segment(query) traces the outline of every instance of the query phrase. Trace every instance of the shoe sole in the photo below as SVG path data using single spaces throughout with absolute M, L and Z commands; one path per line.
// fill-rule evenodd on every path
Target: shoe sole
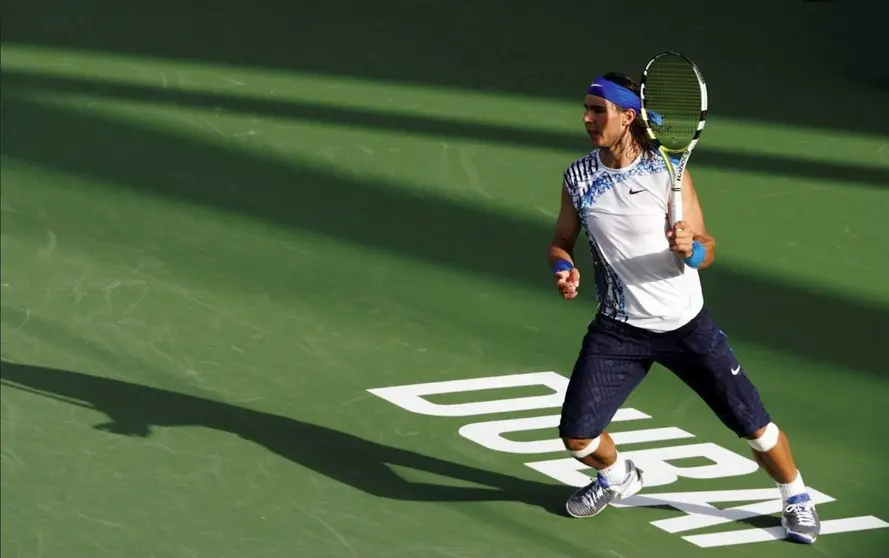
M 590 518 L 595 516 L 602 512 L 607 506 L 604 507 L 598 511 L 594 513 L 587 515 L 577 515 L 572 512 L 566 503 L 566 512 L 570 517 L 580 519 L 586 518 Z
M 802 535 L 797 533 L 787 532 L 787 540 L 803 544 L 812 544 L 816 541 L 817 537 L 815 536 L 810 536 Z
M 786 534 L 786 539 L 790 541 L 799 543 L 804 544 L 813 544 L 817 539 L 817 535 L 807 535 L 790 531 L 785 524 L 782 518 L 782 527 L 784 527 Z
M 638 472 L 635 479 L 629 485 L 625 490 L 619 493 L 615 496 L 614 500 L 621 500 L 629 498 L 635 495 L 643 489 L 642 472 L 637 470 Z

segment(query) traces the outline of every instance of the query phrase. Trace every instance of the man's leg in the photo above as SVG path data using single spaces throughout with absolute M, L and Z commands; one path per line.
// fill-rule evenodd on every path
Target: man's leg
M 590 517 L 602 511 L 610 501 L 636 493 L 642 486 L 641 473 L 634 464 L 623 458 L 605 429 L 626 399 L 645 377 L 652 363 L 649 346 L 643 337 L 620 324 L 597 318 L 589 327 L 568 385 L 559 430 L 566 448 L 574 458 L 596 470 L 596 477 L 589 485 L 578 490 L 569 498 L 566 507 L 569 514 L 575 517 Z
M 781 493 L 785 506 L 782 522 L 789 537 L 800 542 L 814 543 L 820 529 L 820 523 L 800 473 L 794 461 L 787 437 L 772 420 L 761 401 L 758 391 L 748 377 L 721 330 L 705 312 L 685 328 L 661 338 L 663 345 L 657 347 L 656 357 L 701 397 L 725 425 L 750 445 L 754 458 L 775 482 Z
M 770 422 L 767 426 L 754 431 L 751 435 L 745 437 L 752 448 L 752 454 L 757 462 L 780 487 L 785 486 L 791 493 L 787 496 L 792 496 L 797 493 L 805 491 L 805 486 L 801 483 L 800 476 L 792 455 L 787 437 L 774 423 Z M 791 488 L 794 482 L 799 482 L 796 488 Z

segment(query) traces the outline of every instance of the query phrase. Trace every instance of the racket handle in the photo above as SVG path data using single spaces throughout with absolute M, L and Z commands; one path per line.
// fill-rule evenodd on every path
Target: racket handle
M 683 220 L 683 207 L 682 192 L 681 190 L 671 189 L 670 200 L 670 223 L 672 227 L 674 225 L 678 222 Z

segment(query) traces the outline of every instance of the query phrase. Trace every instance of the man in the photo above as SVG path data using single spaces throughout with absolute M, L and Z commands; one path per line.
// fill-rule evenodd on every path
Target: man
M 724 425 L 750 444 L 755 458 L 777 484 L 784 503 L 782 522 L 789 539 L 812 544 L 820 531 L 819 518 L 791 454 L 787 438 L 772 421 L 721 329 L 707 314 L 698 272 L 713 263 L 715 240 L 707 232 L 693 182 L 687 172 L 683 179 L 684 220 L 670 227 L 668 220 L 670 179 L 664 163 L 648 138 L 641 120 L 638 87 L 627 75 L 610 73 L 596 79 L 584 99 L 584 125 L 595 149 L 570 165 L 564 173 L 560 213 L 548 255 L 560 294 L 567 300 L 576 298 L 581 278 L 571 253 L 581 229 L 587 234 L 594 265 L 598 310 L 585 336 L 569 382 L 558 430 L 570 455 L 598 471 L 594 481 L 572 494 L 565 507 L 574 518 L 598 515 L 611 501 L 634 495 L 643 487 L 643 474 L 631 460 L 624 459 L 605 430 L 618 409 L 646 375 L 655 361 L 662 364 L 700 395 Z

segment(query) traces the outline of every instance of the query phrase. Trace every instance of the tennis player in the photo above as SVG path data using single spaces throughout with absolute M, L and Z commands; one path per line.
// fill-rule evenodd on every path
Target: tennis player
M 820 531 L 820 520 L 792 456 L 787 437 L 770 418 L 755 388 L 721 330 L 706 310 L 698 271 L 713 264 L 715 241 L 707 231 L 692 179 L 687 173 L 683 179 L 684 219 L 671 228 L 668 221 L 670 180 L 665 164 L 647 136 L 640 115 L 639 86 L 625 74 L 609 73 L 594 80 L 585 97 L 583 122 L 594 149 L 571 164 L 564 173 L 560 212 L 548 254 L 559 292 L 567 300 L 576 298 L 581 279 L 572 252 L 581 229 L 586 233 L 593 261 L 598 310 L 585 335 L 566 392 L 559 430 L 569 454 L 597 471 L 596 479 L 570 496 L 565 507 L 572 517 L 591 517 L 601 512 L 610 502 L 634 495 L 644 486 L 643 472 L 620 454 L 606 430 L 615 413 L 658 361 L 702 397 L 722 423 L 751 446 L 755 459 L 776 483 L 784 502 L 782 524 L 790 540 L 812 544 Z

